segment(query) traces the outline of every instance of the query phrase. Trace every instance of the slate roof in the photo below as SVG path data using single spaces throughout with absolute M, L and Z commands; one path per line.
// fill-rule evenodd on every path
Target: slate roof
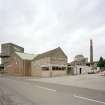
M 21 59 L 26 60 L 30 60 L 34 59 L 34 57 L 38 56 L 35 54 L 31 54 L 18 52 L 15 52 Z

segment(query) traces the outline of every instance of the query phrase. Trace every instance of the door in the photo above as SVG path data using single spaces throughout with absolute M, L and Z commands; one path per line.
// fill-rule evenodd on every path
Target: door
M 80 68 L 80 74 L 82 74 L 82 68 Z

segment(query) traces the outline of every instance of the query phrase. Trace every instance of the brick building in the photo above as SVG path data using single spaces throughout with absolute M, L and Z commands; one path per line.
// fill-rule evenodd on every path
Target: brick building
M 1 64 L 5 65 L 4 66 L 4 70 L 8 64 L 9 59 L 13 53 L 17 51 L 18 52 L 24 52 L 24 48 L 12 43 L 4 43 L 6 44 L 1 44 L 1 54 L 5 56 L 10 56 L 8 57 L 1 58 Z
M 8 59 L 8 65 L 5 66 L 5 69 L 7 71 L 7 73 L 12 75 L 18 75 L 18 76 L 39 76 L 39 77 L 52 77 L 52 76 L 60 76 L 60 75 L 66 75 L 67 72 L 67 57 L 63 51 L 60 47 L 56 48 L 56 49 L 51 50 L 41 54 L 35 55 L 35 54 L 27 54 L 27 53 L 24 53 L 24 49 L 21 48 L 21 47 L 19 47 L 17 48 L 17 46 L 15 46 L 16 47 L 15 50 L 13 46 L 14 46 L 12 43 L 12 48 L 8 46 L 6 50 L 3 50 L 3 51 L 6 51 L 4 53 L 8 54 L 8 55 L 10 55 L 9 59 Z M 9 45 L 11 45 L 10 43 Z M 7 49 L 9 49 L 8 51 Z M 11 49 L 11 52 L 10 49 Z M 18 48 L 20 48 L 18 49 Z M 7 44 L 8 45 L 8 44 Z M 9 47 L 9 48 L 8 47 Z M 5 48 L 4 49 L 5 49 Z M 12 49 L 13 48 L 13 49 Z
M 34 54 L 30 54 L 18 52 L 14 52 L 16 53 L 13 53 L 9 60 L 8 66 L 6 67 L 7 73 L 12 75 L 27 76 L 31 76 L 31 63 L 32 59 L 36 56 Z
M 66 75 L 67 71 L 67 57 L 60 47 L 57 48 L 52 50 L 51 50 L 42 54 L 40 54 L 33 59 L 32 64 L 32 76 L 48 77 L 56 76 L 65 75 Z

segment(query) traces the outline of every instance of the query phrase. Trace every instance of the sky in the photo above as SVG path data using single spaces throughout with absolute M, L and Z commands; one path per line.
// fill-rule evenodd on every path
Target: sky
M 94 60 L 98 60 L 100 56 L 101 56 L 105 57 L 105 0 L 0 0 L 0 44 L 3 43 L 12 42 L 10 43 L 15 43 L 25 48 L 25 52 L 30 53 L 35 53 L 35 54 L 44 52 L 55 48 L 60 46 L 64 51 L 68 57 L 69 58 L 69 62 L 72 61 L 75 56 L 75 55 L 82 54 L 86 57 L 89 57 L 89 40 L 93 38 L 94 50 Z

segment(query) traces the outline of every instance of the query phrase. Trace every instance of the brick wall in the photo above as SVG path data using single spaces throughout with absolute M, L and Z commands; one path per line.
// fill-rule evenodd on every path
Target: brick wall
M 29 61 L 20 59 L 16 54 L 14 54 L 10 57 L 8 66 L 6 68 L 7 73 L 11 75 L 15 75 L 24 76 L 30 76 L 31 74 L 31 62 Z

